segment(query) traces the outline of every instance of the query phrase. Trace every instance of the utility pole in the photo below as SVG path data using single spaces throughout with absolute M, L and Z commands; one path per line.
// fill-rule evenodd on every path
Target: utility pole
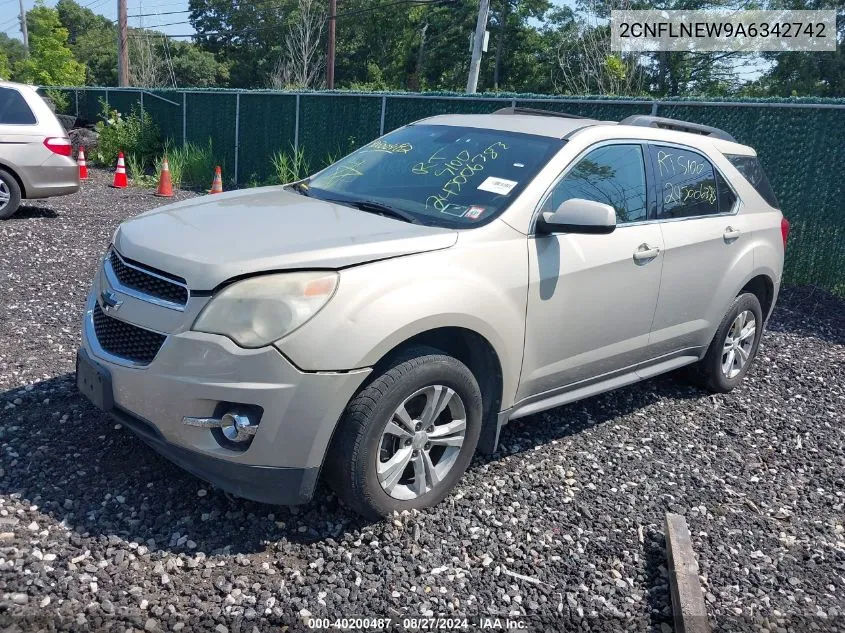
M 20 12 L 20 21 L 23 40 L 24 45 L 28 52 L 29 45 L 28 36 L 28 31 L 26 19 L 26 13 L 24 7 L 23 0 L 19 0 Z
M 466 92 L 473 95 L 477 89 L 478 79 L 488 17 L 489 7 L 489 0 L 480 0 L 480 4 L 472 51 Z
M 326 83 L 328 89 L 334 89 L 335 56 L 336 34 L 337 0 L 330 0 L 328 35 L 328 45 L 327 62 Z
M 128 31 L 127 0 L 117 0 L 118 4 L 117 10 L 118 18 L 118 42 L 118 86 L 129 86 L 129 68 L 128 45 Z

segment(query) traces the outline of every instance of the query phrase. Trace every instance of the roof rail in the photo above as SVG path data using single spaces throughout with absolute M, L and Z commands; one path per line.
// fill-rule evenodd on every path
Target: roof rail
M 507 107 L 494 111 L 493 114 L 519 114 L 541 116 L 548 116 L 572 119 L 587 119 L 587 117 L 566 113 L 534 108 L 514 107 Z
M 708 136 L 732 142 L 737 142 L 735 138 L 725 131 L 718 128 L 700 124 L 661 117 L 646 115 L 632 115 L 620 121 L 620 125 L 626 125 L 659 128 Z

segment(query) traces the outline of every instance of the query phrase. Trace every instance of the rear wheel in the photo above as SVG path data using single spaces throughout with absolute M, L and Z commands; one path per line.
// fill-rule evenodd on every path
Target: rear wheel
M 704 358 L 698 363 L 697 370 L 702 386 L 715 393 L 727 393 L 738 385 L 750 368 L 758 349 L 763 327 L 762 310 L 758 299 L 754 294 L 745 293 L 738 296 L 729 308 L 716 333 Z
M 417 348 L 409 359 L 392 365 L 353 398 L 341 419 L 326 462 L 326 478 L 344 502 L 362 515 L 373 518 L 404 510 L 425 508 L 439 503 L 450 491 L 464 473 L 474 454 L 480 432 L 482 411 L 481 393 L 473 374 L 459 361 L 430 348 Z
M 20 204 L 21 198 L 21 193 L 19 185 L 13 176 L 4 170 L 0 169 L 0 220 L 9 218 L 16 212 Z

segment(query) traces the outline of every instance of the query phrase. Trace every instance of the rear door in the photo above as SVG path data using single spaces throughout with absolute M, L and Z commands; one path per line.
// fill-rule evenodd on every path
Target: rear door
M 651 356 L 669 358 L 673 356 L 699 354 L 709 343 L 730 302 L 753 268 L 753 244 L 750 224 L 741 211 L 741 202 L 724 177 L 704 154 L 681 145 L 649 144 L 649 153 L 658 187 L 657 219 L 661 230 L 665 249 L 661 283 L 650 341 Z

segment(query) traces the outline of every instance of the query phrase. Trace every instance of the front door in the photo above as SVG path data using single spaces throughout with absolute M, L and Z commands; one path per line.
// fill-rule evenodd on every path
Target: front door
M 663 245 L 660 227 L 654 223 L 646 223 L 648 206 L 644 150 L 642 144 L 604 144 L 589 151 L 567 171 L 543 203 L 541 211 L 552 211 L 567 199 L 580 198 L 609 204 L 616 209 L 617 229 L 608 235 L 567 234 L 535 235 L 529 241 L 529 291 L 523 368 L 517 400 L 569 386 L 575 387 L 619 372 L 647 359 L 648 340 L 658 295 L 663 261 Z

